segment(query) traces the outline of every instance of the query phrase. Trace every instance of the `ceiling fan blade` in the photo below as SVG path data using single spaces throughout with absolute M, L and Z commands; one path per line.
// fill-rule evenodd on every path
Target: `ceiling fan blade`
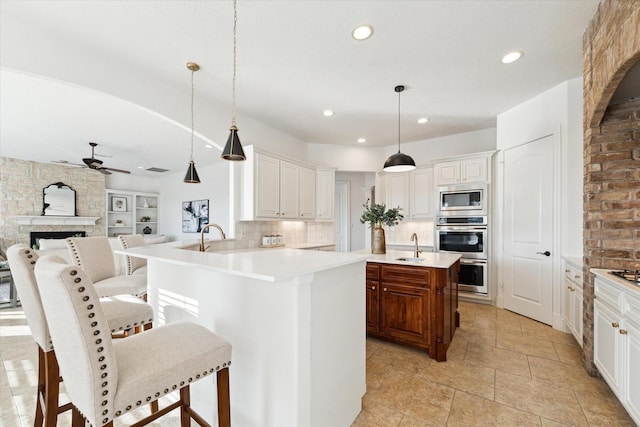
M 109 175 L 113 174 L 111 172 L 106 169 L 108 168 L 104 168 L 98 167 L 100 168 L 91 168 L 95 170 L 96 170 L 105 175 Z
M 102 171 L 104 171 L 103 170 L 119 172 L 120 173 L 130 174 L 131 172 L 126 170 L 118 169 L 114 168 L 102 167 L 98 169 Z
M 64 160 L 55 160 L 51 162 L 63 165 L 74 166 L 87 167 L 86 165 L 82 164 L 72 163 L 68 161 Z

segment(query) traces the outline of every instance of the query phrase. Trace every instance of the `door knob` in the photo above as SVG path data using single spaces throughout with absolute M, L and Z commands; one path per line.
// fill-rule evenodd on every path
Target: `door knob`
M 541 254 L 547 256 L 547 257 L 551 255 L 550 251 L 547 251 L 543 252 L 536 252 L 537 254 Z

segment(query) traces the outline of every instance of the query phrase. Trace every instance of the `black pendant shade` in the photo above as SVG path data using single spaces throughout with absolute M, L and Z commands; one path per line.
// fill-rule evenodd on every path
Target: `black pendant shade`
M 390 156 L 384 163 L 383 171 L 388 172 L 403 172 L 410 171 L 416 168 L 415 161 L 410 156 L 400 152 L 400 93 L 406 88 L 402 85 L 399 85 L 394 88 L 394 92 L 398 93 L 398 152 Z
M 184 181 L 186 183 L 200 183 L 200 180 L 198 174 L 196 170 L 194 161 L 192 159 L 189 163 L 188 170 L 185 176 Z
M 415 162 L 410 156 L 400 152 L 399 152 L 392 155 L 385 161 L 384 165 L 383 170 L 387 172 L 404 172 L 412 170 L 416 168 Z
M 233 161 L 242 161 L 247 160 L 238 136 L 238 131 L 237 127 L 233 126 L 230 129 L 230 134 L 227 141 L 221 156 L 222 159 Z

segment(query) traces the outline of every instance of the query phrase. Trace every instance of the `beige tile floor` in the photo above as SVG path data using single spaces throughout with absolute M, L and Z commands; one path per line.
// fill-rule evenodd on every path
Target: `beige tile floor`
M 363 399 L 363 410 L 351 427 L 476 426 L 635 426 L 603 380 L 590 378 L 581 367 L 580 350 L 571 336 L 511 312 L 484 305 L 460 302 L 461 322 L 448 353 L 448 361 L 443 363 L 433 361 L 423 352 L 371 339 L 367 340 L 367 392 Z M 0 309 L 0 395 L 1 427 L 32 427 L 35 402 L 36 351 L 21 309 Z M 177 413 L 163 418 L 151 426 L 171 427 L 180 425 Z M 142 408 L 115 423 L 117 427 L 132 422 L 148 409 Z M 57 425 L 65 427 L 70 424 L 68 415 L 63 415 Z

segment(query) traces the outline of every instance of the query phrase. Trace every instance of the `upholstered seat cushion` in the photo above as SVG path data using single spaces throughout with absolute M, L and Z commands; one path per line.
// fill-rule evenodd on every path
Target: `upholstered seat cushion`
M 131 295 L 119 295 L 109 297 L 101 298 L 100 303 L 112 333 L 118 332 L 133 328 L 138 326 L 142 326 L 153 322 L 153 310 L 151 306 L 139 298 Z
M 231 344 L 200 325 L 189 322 L 177 322 L 158 328 L 153 329 L 126 339 L 114 341 L 113 345 L 118 367 L 118 385 L 114 400 L 116 415 L 138 407 L 163 395 L 178 389 L 189 383 L 227 367 L 231 360 Z
M 99 297 L 103 297 L 126 294 L 133 295 L 144 295 L 147 291 L 147 280 L 146 275 L 142 276 L 137 275 L 133 276 L 121 275 L 94 282 L 94 286 Z
M 147 273 L 147 266 L 145 265 L 143 266 L 138 268 L 132 272 L 132 275 L 135 276 L 144 276 L 146 279 Z

